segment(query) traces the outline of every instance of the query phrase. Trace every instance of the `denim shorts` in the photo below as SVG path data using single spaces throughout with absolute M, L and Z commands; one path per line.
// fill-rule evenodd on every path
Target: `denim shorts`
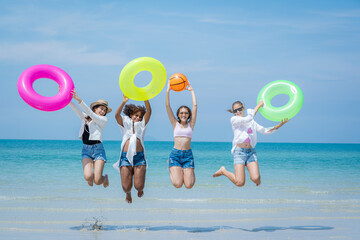
M 238 164 L 242 164 L 246 166 L 249 163 L 253 162 L 257 162 L 257 156 L 255 148 L 244 148 L 236 147 L 233 155 L 234 157 L 234 165 Z
M 169 159 L 169 167 L 173 167 L 176 166 L 184 168 L 194 168 L 194 160 L 193 156 L 192 151 L 191 149 L 187 150 L 180 150 L 173 148 L 170 154 Z
M 93 160 L 94 161 L 99 160 L 103 160 L 106 162 L 107 160 L 103 144 L 102 143 L 98 143 L 98 144 L 91 145 L 83 144 L 82 155 L 82 159 L 87 158 L 89 158 Z
M 144 152 L 142 151 L 138 152 L 136 152 L 136 154 L 133 158 L 133 164 L 134 168 L 136 166 L 145 165 L 146 167 L 146 161 L 144 156 Z M 124 166 L 132 166 L 130 162 L 129 161 L 126 156 L 127 152 L 122 152 L 119 165 L 120 168 Z

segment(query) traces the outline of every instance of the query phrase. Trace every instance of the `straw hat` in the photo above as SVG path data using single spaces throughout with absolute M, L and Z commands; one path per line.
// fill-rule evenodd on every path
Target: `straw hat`
M 90 108 L 92 109 L 96 106 L 101 105 L 106 107 L 107 109 L 107 113 L 109 113 L 113 110 L 109 107 L 108 106 L 108 102 L 105 100 L 100 99 L 95 102 L 91 103 Z

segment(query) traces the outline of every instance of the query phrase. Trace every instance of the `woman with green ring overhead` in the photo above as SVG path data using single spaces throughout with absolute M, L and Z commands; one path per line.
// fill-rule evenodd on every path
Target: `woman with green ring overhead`
M 289 119 L 284 119 L 276 126 L 269 128 L 265 128 L 254 121 L 254 117 L 260 108 L 264 104 L 261 99 L 255 109 L 247 109 L 247 116 L 244 115 L 245 108 L 243 104 L 239 101 L 234 102 L 231 110 L 227 110 L 235 115 L 231 119 L 232 128 L 234 133 L 233 146 L 231 152 L 234 158 L 234 166 L 235 174 L 229 171 L 223 166 L 213 174 L 213 177 L 225 176 L 237 186 L 240 187 L 244 186 L 245 182 L 245 165 L 249 172 L 251 180 L 258 186 L 261 184 L 260 174 L 255 147 L 257 143 L 257 131 L 265 135 L 273 133 L 276 130 L 289 121 Z

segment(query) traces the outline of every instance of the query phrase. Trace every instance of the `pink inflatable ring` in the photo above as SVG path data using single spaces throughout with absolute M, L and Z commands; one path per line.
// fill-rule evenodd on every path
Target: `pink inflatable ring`
M 19 77 L 17 85 L 18 91 L 22 99 L 28 104 L 34 108 L 44 111 L 55 111 L 60 109 L 68 105 L 72 99 L 71 91 L 75 88 L 72 80 L 70 76 L 63 70 L 57 67 L 50 65 L 35 65 L 25 70 Z M 33 84 L 36 80 L 41 78 L 45 78 L 50 79 L 58 83 L 60 87 L 60 91 L 54 96 L 50 97 L 46 97 L 38 94 L 33 88 Z

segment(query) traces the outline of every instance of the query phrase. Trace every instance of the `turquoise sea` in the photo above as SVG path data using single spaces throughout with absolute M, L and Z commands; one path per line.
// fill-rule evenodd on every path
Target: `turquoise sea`
M 89 187 L 83 177 L 81 161 L 82 142 L 78 141 L 38 140 L 0 140 L 0 239 L 123 239 L 127 238 L 158 239 L 226 239 L 236 237 L 240 239 L 358 239 L 360 222 L 360 144 L 314 144 L 292 143 L 258 143 L 257 148 L 262 184 L 258 187 L 247 178 L 245 186 L 241 188 L 236 187 L 225 177 L 213 178 L 212 174 L 222 165 L 233 171 L 232 157 L 230 153 L 231 143 L 199 142 L 191 143 L 195 159 L 196 184 L 193 189 L 175 189 L 170 182 L 166 161 L 174 142 L 145 142 L 148 164 L 144 197 L 139 199 L 133 189 L 133 204 L 127 204 L 121 186 L 119 173 L 111 167 L 118 159 L 121 141 L 104 141 L 108 161 L 103 172 L 109 174 L 110 186 L 105 189 L 101 186 Z

